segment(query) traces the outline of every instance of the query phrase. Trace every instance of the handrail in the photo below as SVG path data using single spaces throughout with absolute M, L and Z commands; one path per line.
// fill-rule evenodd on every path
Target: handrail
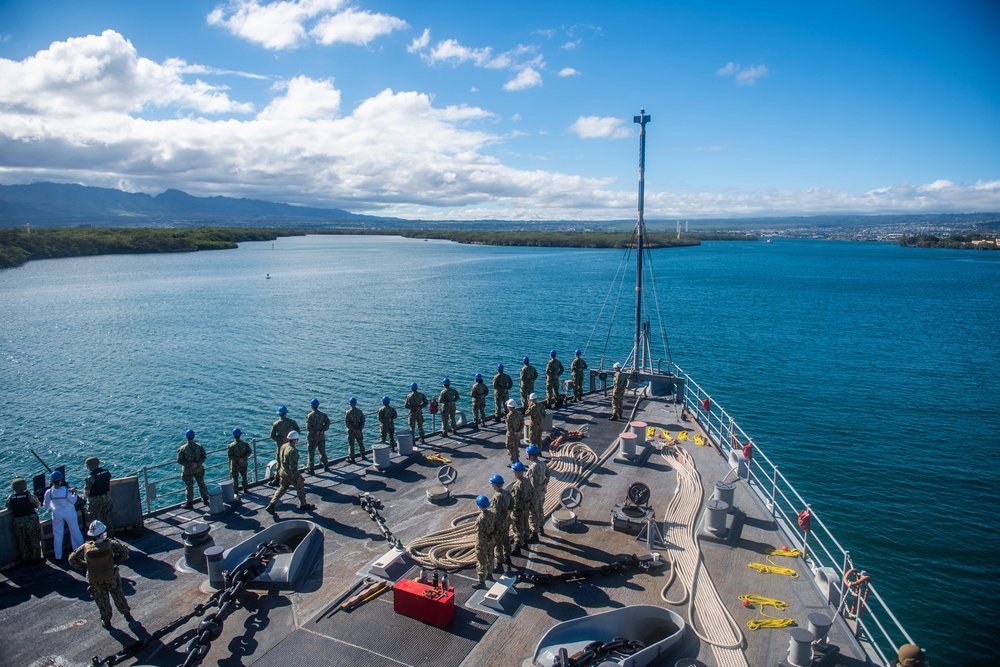
M 841 599 L 851 594 L 844 583 L 844 576 L 852 561 L 850 554 L 833 535 L 814 508 L 806 501 L 764 451 L 711 396 L 674 362 L 668 362 L 675 375 L 684 379 L 684 405 L 709 436 L 709 440 L 721 455 L 727 456 L 735 441 L 740 446 L 752 442 L 752 455 L 745 480 L 750 490 L 771 513 L 779 528 L 793 545 L 805 552 L 806 563 L 814 573 L 821 568 L 829 568 L 838 574 L 837 587 Z M 899 645 L 914 642 L 870 580 L 867 600 L 854 616 L 844 604 L 838 611 L 868 655 L 887 665 L 894 659 Z M 806 509 L 810 511 L 811 529 L 808 533 L 800 529 L 797 521 L 799 512 Z M 702 401 L 709 398 L 709 410 L 703 410 Z

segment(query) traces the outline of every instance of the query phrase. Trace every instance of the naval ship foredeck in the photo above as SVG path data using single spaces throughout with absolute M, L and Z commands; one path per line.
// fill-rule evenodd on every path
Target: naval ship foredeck
M 464 428 L 454 437 L 429 436 L 419 453 L 441 453 L 458 470 L 450 504 L 434 505 L 425 498 L 440 465 L 418 456 L 407 466 L 387 476 L 365 474 L 364 466 L 337 460 L 326 473 L 306 476 L 308 498 L 318 509 L 301 513 L 291 492 L 279 506 L 279 518 L 307 518 L 324 529 L 324 564 L 298 592 L 248 591 L 241 594 L 241 607 L 229 617 L 202 664 L 224 665 L 518 665 L 530 658 L 541 635 L 556 623 L 626 605 L 653 604 L 671 607 L 689 622 L 683 644 L 655 664 L 672 665 L 685 657 L 707 665 L 777 665 L 787 656 L 789 628 L 747 629 L 747 620 L 763 618 L 757 608 L 744 608 L 738 596 L 756 594 L 789 602 L 787 609 L 765 611 L 806 628 L 810 613 L 834 614 L 801 557 L 774 559 L 800 576 L 764 574 L 747 566 L 788 543 L 767 508 L 738 480 L 733 504 L 743 515 L 727 540 L 699 540 L 706 570 L 696 577 L 694 628 L 687 604 L 668 605 L 661 594 L 674 602 L 686 597 L 684 579 L 697 561 L 692 551 L 693 530 L 668 520 L 663 527 L 667 543 L 657 549 L 669 563 L 648 571 L 636 570 L 541 586 L 519 582 L 501 614 L 468 605 L 476 578 L 473 567 L 449 575 L 455 588 L 456 616 L 442 629 L 393 612 L 392 590 L 349 612 L 330 613 L 333 598 L 359 580 L 361 570 L 387 551 L 389 546 L 357 499 L 366 491 L 382 501 L 385 523 L 404 545 L 450 525 L 452 518 L 475 510 L 475 496 L 490 492 L 488 477 L 499 472 L 511 481 L 502 423 L 483 429 Z M 221 517 L 175 507 L 154 513 L 139 538 L 123 537 L 132 555 L 120 568 L 126 593 L 141 627 L 128 627 L 117 613 L 113 631 L 102 629 L 82 575 L 48 565 L 14 568 L 2 582 L 0 665 L 83 665 L 112 654 L 190 611 L 212 593 L 205 574 L 184 571 L 181 532 L 193 520 L 209 522 L 216 546 L 232 546 L 273 523 L 264 508 L 272 489 L 259 485 Z M 649 553 L 646 543 L 611 527 L 611 509 L 625 499 L 629 485 L 642 481 L 652 490 L 649 502 L 659 521 L 688 481 L 656 451 L 642 466 L 615 463 L 612 449 L 626 424 L 608 421 L 610 398 L 599 393 L 551 412 L 557 429 L 586 431 L 582 440 L 601 460 L 580 487 L 583 497 L 575 529 L 564 532 L 547 525 L 546 534 L 514 562 L 514 572 L 558 573 L 608 564 L 625 555 Z M 659 430 L 699 432 L 698 423 L 680 418 L 680 404 L 659 398 L 638 398 L 628 395 L 625 412 Z M 122 664 L 181 665 L 198 621 L 190 619 Z M 730 465 L 716 445 L 697 446 L 691 437 L 677 446 L 689 454 L 703 482 L 699 506 L 712 495 L 716 481 L 737 479 Z M 827 639 L 838 650 L 836 664 L 850 667 L 870 664 L 843 619 L 835 618 Z M 722 638 L 734 632 L 712 608 L 711 586 L 742 632 L 737 649 L 717 648 L 703 638 Z M 415 564 L 404 575 L 413 578 L 419 569 Z

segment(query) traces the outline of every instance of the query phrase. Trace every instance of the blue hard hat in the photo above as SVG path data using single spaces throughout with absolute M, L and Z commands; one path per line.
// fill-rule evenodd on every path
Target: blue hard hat
M 193 439 L 195 436 L 195 431 L 191 429 L 189 429 L 184 434 L 185 438 L 189 439 Z
M 234 428 L 232 432 L 233 437 L 239 438 L 242 434 L 242 430 L 238 428 Z
M 540 455 L 540 448 L 536 445 L 532 444 L 527 447 L 526 451 L 527 455 L 532 456 L 536 456 Z
M 529 357 L 525 356 L 523 359 L 523 363 L 529 363 Z
M 349 404 L 353 406 L 354 405 L 357 403 L 357 399 L 355 397 L 351 397 L 348 402 L 349 402 Z
M 50 473 L 50 481 L 59 480 L 63 478 L 63 476 L 61 472 L 57 470 Z
M 490 484 L 497 485 L 504 485 L 504 480 L 502 476 L 498 474 L 494 474 L 490 479 Z
M 319 400 L 315 398 L 314 398 L 310 401 L 310 405 L 314 408 L 318 407 L 320 404 Z
M 287 414 L 288 410 L 287 410 L 286 406 L 283 405 L 278 408 L 277 413 L 279 415 L 283 415 Z
M 557 356 L 557 351 L 554 349 L 550 351 L 550 356 L 554 357 Z
M 390 401 L 390 397 L 388 396 L 383 396 L 381 400 L 384 406 L 385 405 L 389 405 Z
M 445 378 L 442 380 L 442 384 L 445 386 L 446 386 L 450 385 L 450 381 L 449 378 Z
M 474 377 L 476 381 L 477 380 L 482 380 L 483 378 L 482 374 L 480 373 L 476 373 Z
M 518 461 L 511 466 L 511 469 L 515 472 L 524 472 L 528 469 L 522 462 Z
M 580 356 L 582 353 L 583 352 L 579 349 L 578 348 L 575 352 L 575 353 L 576 356 Z
M 497 368 L 498 371 L 502 371 L 504 368 L 503 364 L 501 363 L 502 364 L 498 364 L 496 368 Z
M 476 502 L 479 507 L 485 509 L 490 506 L 490 502 L 486 495 L 481 495 L 477 497 Z
M 419 385 L 415 382 L 412 382 L 410 386 L 411 390 L 417 390 L 418 386 Z

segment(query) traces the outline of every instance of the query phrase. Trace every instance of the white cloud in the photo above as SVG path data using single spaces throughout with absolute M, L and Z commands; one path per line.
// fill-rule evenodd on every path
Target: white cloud
M 336 14 L 322 18 L 309 33 L 313 37 L 320 43 L 327 45 L 338 42 L 360 45 L 367 45 L 376 38 L 394 31 L 409 28 L 408 24 L 401 19 L 389 15 L 372 13 L 349 8 Z
M 278 120 L 331 119 L 337 117 L 340 110 L 341 92 L 333 87 L 333 80 L 313 80 L 301 75 L 281 86 L 286 91 L 284 95 L 275 99 L 257 115 L 260 120 Z
M 542 76 L 533 67 L 529 66 L 520 70 L 516 76 L 511 80 L 504 84 L 503 89 L 510 91 L 518 91 L 542 85 Z
M 410 53 L 416 53 L 425 49 L 428 45 L 430 41 L 430 29 L 426 27 L 419 37 L 413 39 L 406 49 Z
M 723 146 L 715 145 L 713 146 L 698 146 L 694 149 L 699 152 L 720 152 Z
M 727 62 L 726 65 L 715 71 L 718 76 L 732 76 L 739 85 L 745 85 L 750 86 L 755 84 L 757 80 L 766 76 L 769 74 L 769 70 L 765 64 L 744 67 L 733 62 Z
M 569 130 L 581 138 L 587 139 L 592 138 L 621 139 L 633 136 L 630 128 L 625 125 L 622 119 L 615 117 L 584 116 L 579 118 L 570 126 Z
M 358 10 L 345 5 L 345 0 L 282 0 L 262 3 L 258 0 L 231 0 L 227 5 L 216 7 L 207 17 L 208 24 L 226 28 L 235 35 L 269 49 L 278 50 L 298 47 L 311 36 L 319 43 L 327 45 L 338 42 L 360 45 L 366 45 L 376 38 L 409 27 L 405 21 L 394 16 Z
M 576 50 L 581 44 L 581 40 L 573 40 L 575 41 L 570 41 L 563 44 L 560 48 L 563 50 Z
M 580 72 L 571 67 L 565 67 L 556 74 L 561 77 L 567 77 L 576 76 L 580 75 Z
M 509 69 L 517 67 L 526 60 L 526 56 L 533 56 L 536 50 L 533 46 L 520 45 L 514 49 L 496 55 L 491 47 L 476 48 L 464 46 L 455 39 L 447 39 L 439 42 L 428 52 L 421 54 L 422 59 L 431 64 L 449 63 L 455 65 L 466 63 L 489 69 Z

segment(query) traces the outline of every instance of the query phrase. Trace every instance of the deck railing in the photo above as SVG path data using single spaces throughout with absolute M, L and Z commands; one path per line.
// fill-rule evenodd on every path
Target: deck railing
M 864 579 L 856 592 L 845 585 L 845 575 L 855 568 L 850 552 L 844 548 L 827 527 L 818 513 L 801 495 L 766 453 L 763 447 L 741 428 L 734 418 L 678 366 L 673 365 L 674 374 L 685 380 L 683 402 L 689 412 L 706 432 L 721 455 L 729 458 L 753 493 L 770 512 L 773 518 L 792 546 L 803 552 L 818 586 L 825 582 L 831 592 L 829 598 L 871 659 L 883 665 L 891 664 L 900 645 L 914 642 L 871 582 Z M 799 523 L 799 513 L 805 510 L 809 512 L 810 531 L 803 530 Z M 751 443 L 751 457 L 748 461 L 743 454 L 743 446 Z M 864 571 L 857 567 L 857 575 L 863 575 Z

